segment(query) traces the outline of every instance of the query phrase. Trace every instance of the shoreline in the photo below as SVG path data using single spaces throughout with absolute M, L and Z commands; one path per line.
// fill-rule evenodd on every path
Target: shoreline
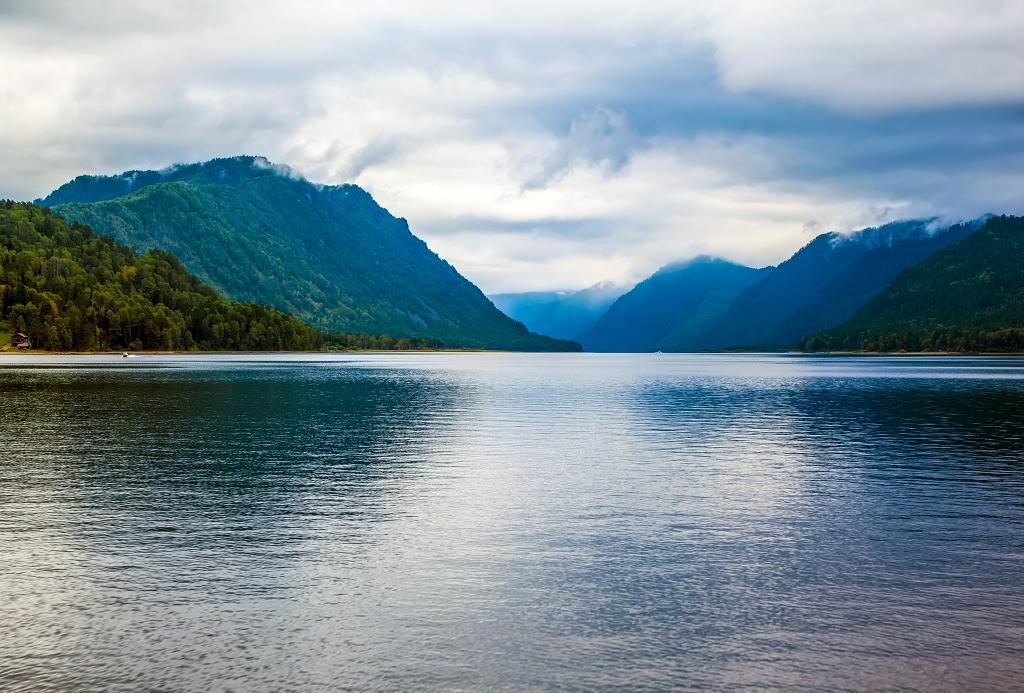
M 832 351 L 828 352 L 780 352 L 788 355 L 803 356 L 835 356 L 840 357 L 861 356 L 870 357 L 874 356 L 895 357 L 905 356 L 914 357 L 931 356 L 935 357 L 950 356 L 967 356 L 976 357 L 980 356 L 1003 357 L 1017 357 L 1024 356 L 1024 352 L 966 352 L 944 351 L 910 352 L 850 351 Z
M 136 351 L 127 350 L 107 351 L 61 351 L 0 349 L 0 358 L 13 355 L 22 356 L 122 356 L 126 353 L 130 356 L 178 356 L 201 355 L 251 355 L 296 354 L 324 355 L 335 354 L 381 354 L 396 353 L 400 354 L 455 353 L 519 353 L 497 350 L 474 349 L 388 350 L 335 350 L 313 351 L 287 350 L 260 350 L 256 351 L 236 350 L 157 351 L 142 350 Z M 544 352 L 548 353 L 562 353 L 560 352 Z
M 831 357 L 1024 357 L 1024 352 L 893 352 L 859 351 L 806 352 L 792 351 L 712 351 L 690 352 L 563 352 L 559 351 L 545 352 L 460 348 L 442 349 L 376 350 L 372 349 L 301 351 L 296 350 L 270 351 L 201 350 L 193 351 L 177 351 L 149 350 L 133 351 L 114 350 L 108 351 L 60 351 L 0 349 L 0 358 L 7 356 L 121 356 L 193 356 L 228 355 L 294 355 L 298 354 L 319 355 L 362 354 L 443 354 L 462 353 L 495 354 L 588 354 L 668 356 L 673 355 L 716 356 L 755 356 Z

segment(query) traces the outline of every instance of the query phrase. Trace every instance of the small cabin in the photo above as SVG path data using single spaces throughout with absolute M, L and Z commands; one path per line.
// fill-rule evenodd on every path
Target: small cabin
M 19 349 L 26 350 L 31 348 L 31 343 L 29 337 L 24 333 L 18 332 L 11 336 L 11 344 L 14 348 Z

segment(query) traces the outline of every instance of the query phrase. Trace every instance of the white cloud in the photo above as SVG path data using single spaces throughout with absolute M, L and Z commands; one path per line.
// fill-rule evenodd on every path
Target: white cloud
M 0 2 L 0 196 L 36 197 L 81 172 L 109 173 L 242 153 L 261 154 L 323 182 L 357 181 L 485 290 L 580 287 L 605 279 L 631 281 L 675 258 L 709 252 L 756 264 L 779 261 L 817 231 L 865 225 L 904 215 L 966 216 L 987 211 L 1023 211 L 1024 125 L 1018 116 L 1024 90 L 1022 4 L 1009 2 L 957 3 L 651 2 L 627 10 L 621 2 L 412 3 L 260 2 Z
M 839 2 L 822 2 L 814 0 L 780 0 L 769 3 L 739 0 L 720 4 L 712 11 L 708 31 L 715 48 L 722 80 L 729 89 L 768 92 L 812 100 L 857 113 L 899 112 L 907 109 L 1020 103 L 1024 88 L 1024 4 L 1016 0 L 922 0 Z
M 597 107 L 572 118 L 567 135 L 559 140 L 539 164 L 537 171 L 525 181 L 524 187 L 528 189 L 543 187 L 571 172 L 574 168 L 582 166 L 595 166 L 613 173 L 621 171 L 629 161 L 639 144 L 639 139 L 629 124 L 626 114 L 601 107 Z

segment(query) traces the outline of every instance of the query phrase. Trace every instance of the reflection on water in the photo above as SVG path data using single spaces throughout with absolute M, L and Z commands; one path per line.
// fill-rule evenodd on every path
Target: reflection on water
M 148 357 L 124 361 L 94 357 L 4 357 L 0 363 L 0 548 L 0 690 L 325 690 L 341 688 L 631 688 L 704 687 L 1013 689 L 1024 677 L 1024 362 L 1012 359 L 827 359 L 774 356 L 422 355 L 371 356 Z

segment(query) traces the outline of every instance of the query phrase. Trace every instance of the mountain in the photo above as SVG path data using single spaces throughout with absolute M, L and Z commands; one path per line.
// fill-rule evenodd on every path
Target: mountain
M 580 340 L 587 350 L 610 352 L 675 351 L 688 351 L 700 348 L 701 338 L 705 330 L 717 321 L 740 292 L 763 276 L 764 272 L 716 258 L 702 256 L 692 260 L 663 267 L 614 302 L 595 324 L 580 335 Z
M 83 226 L 69 224 L 46 209 L 27 203 L 0 202 L 0 320 L 9 331 L 26 332 L 35 348 L 62 350 L 131 349 L 176 349 L 297 350 L 322 348 L 325 336 L 291 316 L 263 306 L 229 301 L 188 273 L 172 255 L 158 250 L 139 255 L 110 239 L 99 237 Z
M 849 234 L 827 233 L 818 236 L 765 277 L 742 292 L 712 329 L 702 338 L 701 345 L 706 348 L 788 348 L 808 335 L 839 324 L 848 319 L 873 296 L 883 289 L 903 270 L 919 262 L 938 250 L 967 237 L 981 225 L 982 220 L 937 229 L 934 219 L 921 219 L 895 222 Z
M 489 296 L 492 302 L 507 315 L 525 324 L 531 331 L 549 336 L 567 339 L 577 339 L 583 331 L 590 327 L 623 292 L 623 288 L 608 282 L 603 282 L 582 290 L 572 291 L 530 292 L 497 294 Z
M 890 242 L 871 247 L 834 280 L 795 312 L 776 333 L 776 343 L 792 345 L 808 335 L 841 323 L 852 317 L 858 309 L 886 287 L 905 269 L 918 263 L 944 247 L 957 242 L 972 234 L 985 222 L 980 219 L 947 227 L 919 238 L 892 239 Z
M 437 339 L 447 346 L 525 350 L 577 350 L 579 345 L 530 333 L 525 326 L 505 316 L 472 284 L 410 232 L 407 222 L 388 213 L 356 185 L 317 185 L 259 157 L 238 157 L 172 167 L 161 171 L 130 171 L 117 176 L 79 176 L 38 202 L 136 249 L 162 249 L 177 256 L 187 269 L 234 299 L 267 304 L 298 317 L 321 330 L 386 334 L 399 337 Z
M 802 345 L 805 350 L 930 351 L 982 351 L 1013 352 L 1024 351 L 1024 217 L 990 217 L 977 232 L 937 252 L 899 275 L 890 285 L 861 308 L 852 319 L 838 327 L 810 337 Z

